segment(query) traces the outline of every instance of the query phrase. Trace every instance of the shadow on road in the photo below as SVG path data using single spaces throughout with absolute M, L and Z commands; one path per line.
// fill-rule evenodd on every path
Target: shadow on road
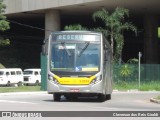
M 60 101 L 55 101 L 52 99 L 48 100 L 44 100 L 44 101 L 49 102 L 91 102 L 100 103 L 97 99 L 97 97 L 80 97 L 71 99 L 67 99 L 63 96 L 62 96 Z

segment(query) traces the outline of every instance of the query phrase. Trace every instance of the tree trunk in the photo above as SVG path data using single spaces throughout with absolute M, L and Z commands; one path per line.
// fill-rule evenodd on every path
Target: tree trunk
M 114 57 L 113 58 L 113 54 L 114 50 L 113 51 L 114 43 L 113 38 L 113 34 L 111 34 L 111 46 L 112 54 L 111 52 L 112 56 L 112 61 Z
M 111 46 L 112 54 L 113 56 L 114 48 L 113 50 L 114 44 L 113 35 L 111 33 Z

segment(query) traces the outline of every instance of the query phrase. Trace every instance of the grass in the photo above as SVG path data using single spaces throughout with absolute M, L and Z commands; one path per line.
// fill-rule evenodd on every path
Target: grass
M 124 90 L 139 89 L 141 91 L 154 91 L 152 90 L 160 91 L 160 81 L 156 81 L 143 83 L 140 84 L 140 89 L 139 86 L 137 81 L 137 83 L 135 82 L 127 82 L 121 81 L 119 82 L 115 82 L 113 86 L 114 89 L 123 90 Z
M 113 89 L 122 90 L 126 90 L 137 89 L 141 91 L 154 91 L 152 90 L 160 91 L 160 81 L 156 81 L 152 82 L 141 83 L 140 90 L 137 82 L 128 82 L 120 81 L 118 82 L 114 82 Z M 18 87 L 0 87 L 0 93 L 9 92 L 29 92 L 36 91 L 40 91 L 40 86 L 22 86 Z M 160 99 L 160 96 L 158 96 L 158 99 Z
M 143 83 L 141 87 L 140 88 L 141 91 L 146 91 L 153 90 L 160 91 L 160 82 L 151 82 L 149 83 Z
M 154 98 L 157 100 L 160 100 L 160 95 Z
M 13 92 L 29 92 L 36 91 L 40 91 L 40 86 L 22 86 L 18 87 L 0 87 L 0 93 Z

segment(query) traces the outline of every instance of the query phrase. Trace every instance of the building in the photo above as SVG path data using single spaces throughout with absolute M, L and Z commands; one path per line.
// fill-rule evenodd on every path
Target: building
M 95 23 L 91 22 L 91 16 L 93 12 L 102 8 L 105 8 L 110 11 L 114 10 L 117 6 L 126 8 L 130 10 L 130 20 L 137 26 L 139 30 L 139 34 L 135 37 L 130 33 L 125 33 L 125 46 L 123 52 L 123 59 L 126 60 L 130 58 L 137 57 L 138 59 L 138 52 L 141 51 L 143 55 L 142 58 L 142 62 L 150 64 L 155 64 L 160 63 L 160 38 L 158 38 L 158 28 L 160 25 L 160 0 L 3 0 L 7 7 L 5 14 L 11 22 L 11 28 L 10 33 L 14 33 L 14 36 L 11 37 L 19 42 L 18 37 L 22 40 L 20 42 L 26 42 L 24 39 L 26 38 L 36 42 L 39 40 L 35 40 L 39 38 L 40 44 L 42 43 L 44 36 L 47 38 L 50 32 L 53 31 L 62 30 L 65 25 L 70 24 L 79 23 L 83 25 L 90 26 L 96 26 Z M 37 29 L 30 26 L 34 26 L 43 29 Z M 29 35 L 32 38 L 28 38 Z

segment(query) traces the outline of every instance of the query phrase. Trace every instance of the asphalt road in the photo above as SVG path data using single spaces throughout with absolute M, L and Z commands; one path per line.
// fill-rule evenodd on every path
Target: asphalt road
M 74 101 L 68 101 L 63 97 L 62 97 L 60 102 L 54 102 L 53 99 L 52 95 L 48 94 L 46 93 L 48 92 L 43 92 L 23 93 L 6 93 L 0 94 L 0 111 L 160 111 L 160 104 L 150 102 L 150 98 L 160 95 L 160 92 L 157 92 L 154 91 L 150 92 L 113 92 L 112 97 L 112 99 L 104 102 L 97 102 L 95 98 L 79 98 L 78 100 Z
M 160 110 L 160 104 L 158 104 L 150 102 L 150 98 L 160 95 L 160 92 L 156 92 L 152 91 L 154 92 L 113 92 L 112 97 L 112 99 L 104 102 L 97 102 L 95 98 L 79 98 L 78 100 L 74 101 L 67 101 L 62 95 L 61 101 L 59 102 L 54 102 L 51 94 L 47 94 L 47 92 L 43 92 L 23 93 L 10 93 L 0 94 L 0 111 L 15 110 L 24 110 L 31 111 L 29 110 L 38 111 L 87 111 L 113 111 L 113 110 L 117 111 L 134 110 L 138 111 L 145 110 L 151 110 L 153 111 Z

